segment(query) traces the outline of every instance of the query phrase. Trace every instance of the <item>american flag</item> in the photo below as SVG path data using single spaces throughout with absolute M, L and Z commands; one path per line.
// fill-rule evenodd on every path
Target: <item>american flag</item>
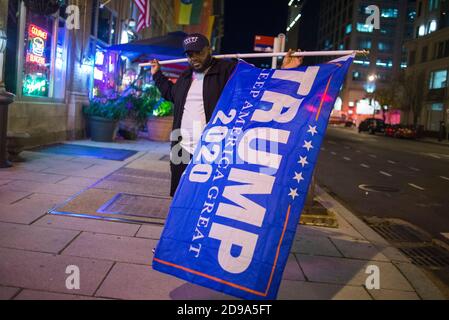
M 140 12 L 138 19 L 138 21 L 136 31 L 138 32 L 144 28 L 146 27 L 150 27 L 151 23 L 150 16 L 150 0 L 134 0 L 134 1 Z

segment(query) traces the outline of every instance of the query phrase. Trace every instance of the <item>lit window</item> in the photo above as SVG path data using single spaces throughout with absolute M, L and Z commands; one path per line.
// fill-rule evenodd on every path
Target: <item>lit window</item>
M 372 25 L 368 25 L 360 23 L 357 23 L 357 31 L 365 33 L 372 33 L 374 28 L 374 26 Z
M 422 24 L 419 28 L 418 35 L 420 36 L 424 36 L 426 31 L 425 30 L 425 26 L 423 25 Z
M 437 27 L 437 23 L 436 20 L 432 20 L 429 25 L 429 33 L 436 31 Z
M 346 27 L 346 34 L 350 34 L 352 31 L 352 24 L 348 24 Z
M 381 17 L 386 18 L 397 18 L 398 16 L 398 9 L 394 8 L 386 8 L 381 10 Z
M 447 70 L 440 70 L 432 72 L 431 72 L 430 76 L 429 89 L 438 89 L 446 87 L 447 81 Z
M 377 59 L 376 64 L 376 66 L 387 68 L 392 68 L 393 66 L 392 60 L 385 60 Z

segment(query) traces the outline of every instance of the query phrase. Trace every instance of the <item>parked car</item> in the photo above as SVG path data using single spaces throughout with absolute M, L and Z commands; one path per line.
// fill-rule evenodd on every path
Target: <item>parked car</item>
M 384 133 L 385 129 L 385 123 L 383 120 L 374 118 L 368 118 L 363 121 L 359 124 L 358 131 L 360 133 L 366 131 L 370 133 L 371 134 L 380 133 Z
M 417 132 L 415 128 L 411 126 L 400 126 L 397 130 L 395 134 L 395 137 L 405 139 L 415 139 L 417 136 Z
M 391 137 L 395 137 L 397 132 L 397 130 L 401 127 L 398 125 L 387 125 L 385 129 L 385 136 Z

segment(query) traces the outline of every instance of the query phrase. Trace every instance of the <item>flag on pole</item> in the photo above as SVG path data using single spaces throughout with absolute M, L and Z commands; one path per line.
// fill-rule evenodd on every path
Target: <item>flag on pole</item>
M 174 0 L 175 4 L 175 20 L 176 24 L 185 25 L 195 25 L 200 23 L 201 15 L 203 8 L 203 0 Z
M 146 28 L 150 27 L 151 23 L 150 4 L 150 0 L 134 0 L 135 3 L 138 8 L 139 12 L 138 22 L 137 24 L 136 31 L 139 32 L 143 29 Z
M 203 132 L 201 139 L 175 193 L 161 238 L 156 249 L 152 265 L 154 269 L 221 292 L 245 299 L 275 299 L 278 291 L 294 238 L 330 115 L 354 56 L 350 55 L 323 64 L 283 70 L 257 68 L 241 61 L 224 89 L 210 121 Z

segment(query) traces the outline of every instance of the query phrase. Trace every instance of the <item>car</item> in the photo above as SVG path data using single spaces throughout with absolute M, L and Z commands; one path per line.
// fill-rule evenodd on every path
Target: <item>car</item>
M 395 137 L 405 139 L 415 139 L 417 136 L 417 132 L 415 128 L 411 126 L 400 126 L 395 133 Z
M 385 136 L 390 137 L 395 137 L 397 132 L 397 130 L 401 127 L 398 125 L 387 125 L 384 132 Z
M 385 123 L 383 120 L 374 118 L 368 118 L 363 121 L 359 124 L 358 131 L 360 133 L 365 131 L 370 133 L 371 134 L 380 133 L 384 133 L 385 129 Z

